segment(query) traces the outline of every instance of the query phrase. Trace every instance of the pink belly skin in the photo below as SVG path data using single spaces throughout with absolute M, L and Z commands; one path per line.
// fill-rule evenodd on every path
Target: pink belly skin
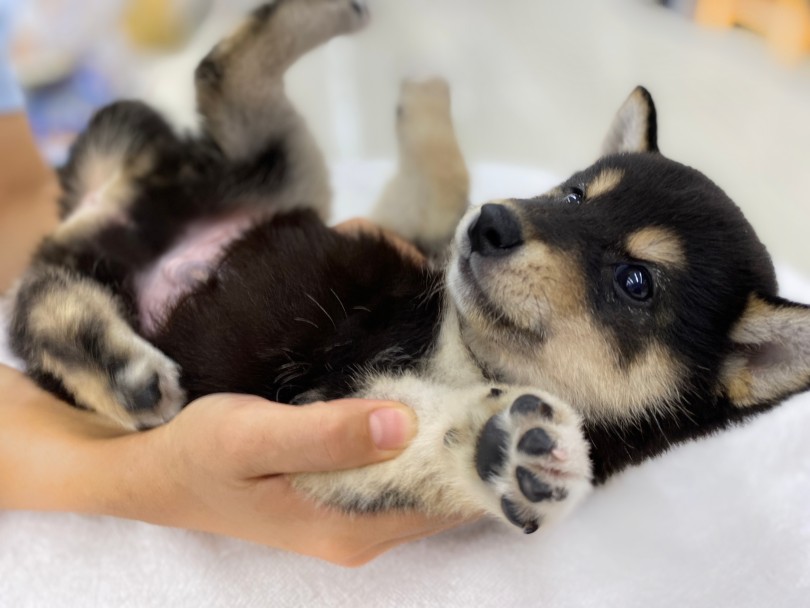
M 260 218 L 254 214 L 244 213 L 200 221 L 190 225 L 168 252 L 136 276 L 135 283 L 142 331 L 148 336 L 154 334 L 167 314 L 180 298 L 200 283 L 206 281 L 221 260 L 228 246 L 240 237 L 261 219 L 268 220 L 267 214 Z

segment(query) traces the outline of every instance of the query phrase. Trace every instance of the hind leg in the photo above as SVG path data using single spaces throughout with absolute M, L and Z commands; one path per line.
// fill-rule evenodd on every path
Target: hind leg
M 62 224 L 41 245 L 29 270 L 19 286 L 12 313 L 11 346 L 25 363 L 28 373 L 46 387 L 78 405 L 99 412 L 127 429 L 155 425 L 173 416 L 185 402 L 177 365 L 143 340 L 133 328 L 126 286 L 133 271 L 161 253 L 180 223 L 180 217 L 189 200 L 183 196 L 184 147 L 161 118 L 142 103 L 122 102 L 101 110 L 78 141 L 63 172 Z
M 33 266 L 20 286 L 10 326 L 11 347 L 25 362 L 27 372 L 42 385 L 77 405 L 100 413 L 124 428 L 131 429 L 151 427 L 171 419 L 185 403 L 185 396 L 179 385 L 179 367 L 135 333 L 126 318 L 119 300 L 105 287 L 70 270 L 41 264 Z
M 372 219 L 377 223 L 400 234 L 429 254 L 441 254 L 449 243 L 458 223 L 468 206 L 469 192 L 469 175 L 452 124 L 450 91 L 446 82 L 439 78 L 420 83 L 403 82 L 397 116 L 397 128 L 399 143 L 399 171 L 386 187 L 372 214 Z
M 294 2 L 270 2 L 258 8 L 237 31 L 217 45 L 196 69 L 196 80 L 198 108 L 203 120 L 203 132 L 230 162 L 233 169 L 228 188 L 232 191 L 254 196 L 273 195 L 273 210 L 286 211 L 305 205 L 314 209 L 326 220 L 331 195 L 325 162 L 304 121 L 295 110 L 286 95 L 283 80 L 286 71 L 301 55 L 336 36 L 358 30 L 368 22 L 368 12 L 361 0 L 298 0 Z
M 166 245 L 182 214 L 188 213 L 190 197 L 184 193 L 183 175 L 187 172 L 187 146 L 180 140 L 162 117 L 143 103 L 127 101 L 113 104 L 99 111 L 73 147 L 67 164 L 60 172 L 62 191 L 60 206 L 62 221 L 39 254 L 59 265 L 77 266 L 81 258 L 93 255 L 134 263 L 133 256 L 141 258 L 154 255 Z

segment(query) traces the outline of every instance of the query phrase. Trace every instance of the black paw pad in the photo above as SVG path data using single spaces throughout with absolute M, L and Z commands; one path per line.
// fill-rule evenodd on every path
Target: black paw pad
M 147 386 L 142 389 L 132 393 L 128 402 L 128 410 L 134 412 L 141 412 L 155 409 L 162 397 L 159 385 L 159 377 L 155 374 L 153 379 Z
M 518 450 L 529 455 L 536 456 L 544 455 L 550 453 L 554 447 L 554 442 L 550 436 L 541 428 L 535 428 L 526 432 L 518 444 Z
M 517 478 L 521 491 L 528 500 L 535 503 L 551 499 L 554 493 L 551 487 L 539 479 L 530 471 L 524 467 L 518 467 L 516 473 Z
M 509 439 L 508 434 L 497 425 L 497 417 L 492 417 L 485 425 L 478 439 L 475 459 L 476 469 L 480 478 L 485 481 L 500 473 L 503 468 Z
M 522 528 L 525 534 L 531 534 L 535 532 L 539 529 L 540 522 L 535 519 L 527 521 L 524 521 L 521 516 L 517 505 L 504 496 L 501 500 L 501 508 L 508 521 L 517 527 Z
M 538 397 L 534 395 L 527 394 L 522 396 L 515 400 L 510 409 L 510 414 L 515 415 L 526 415 L 539 414 L 548 419 L 553 418 L 553 408 L 548 404 Z

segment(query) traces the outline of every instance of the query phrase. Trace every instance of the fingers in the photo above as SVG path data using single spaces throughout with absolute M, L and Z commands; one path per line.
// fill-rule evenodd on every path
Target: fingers
M 468 522 L 469 518 L 441 518 L 417 512 L 402 511 L 373 514 L 349 514 L 333 509 L 320 506 L 294 490 L 286 477 L 277 477 L 265 481 L 264 496 L 272 495 L 277 505 L 283 503 L 285 512 L 297 514 L 295 520 L 289 522 L 285 529 L 288 534 L 282 548 L 304 554 L 347 567 L 361 566 L 399 545 L 434 535 Z M 274 544 L 279 540 L 278 536 L 273 537 Z
M 254 399 L 249 407 L 241 407 L 222 428 L 219 434 L 225 455 L 234 459 L 242 468 L 243 475 L 247 478 L 263 477 L 281 474 L 338 470 L 360 467 L 389 459 L 399 454 L 416 433 L 417 422 L 413 411 L 401 404 L 374 401 L 348 400 L 314 404 L 303 407 L 287 406 Z

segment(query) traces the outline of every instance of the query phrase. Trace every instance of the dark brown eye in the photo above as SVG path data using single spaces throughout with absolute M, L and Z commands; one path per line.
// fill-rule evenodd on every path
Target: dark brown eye
M 645 302 L 651 299 L 653 295 L 653 281 L 650 273 L 645 267 L 637 265 L 621 264 L 616 266 L 614 273 L 614 279 L 616 287 L 624 295 L 637 302 Z
M 564 197 L 563 202 L 574 204 L 579 204 L 583 201 L 584 197 L 584 193 L 582 189 L 574 187 L 570 189 L 570 192 Z

